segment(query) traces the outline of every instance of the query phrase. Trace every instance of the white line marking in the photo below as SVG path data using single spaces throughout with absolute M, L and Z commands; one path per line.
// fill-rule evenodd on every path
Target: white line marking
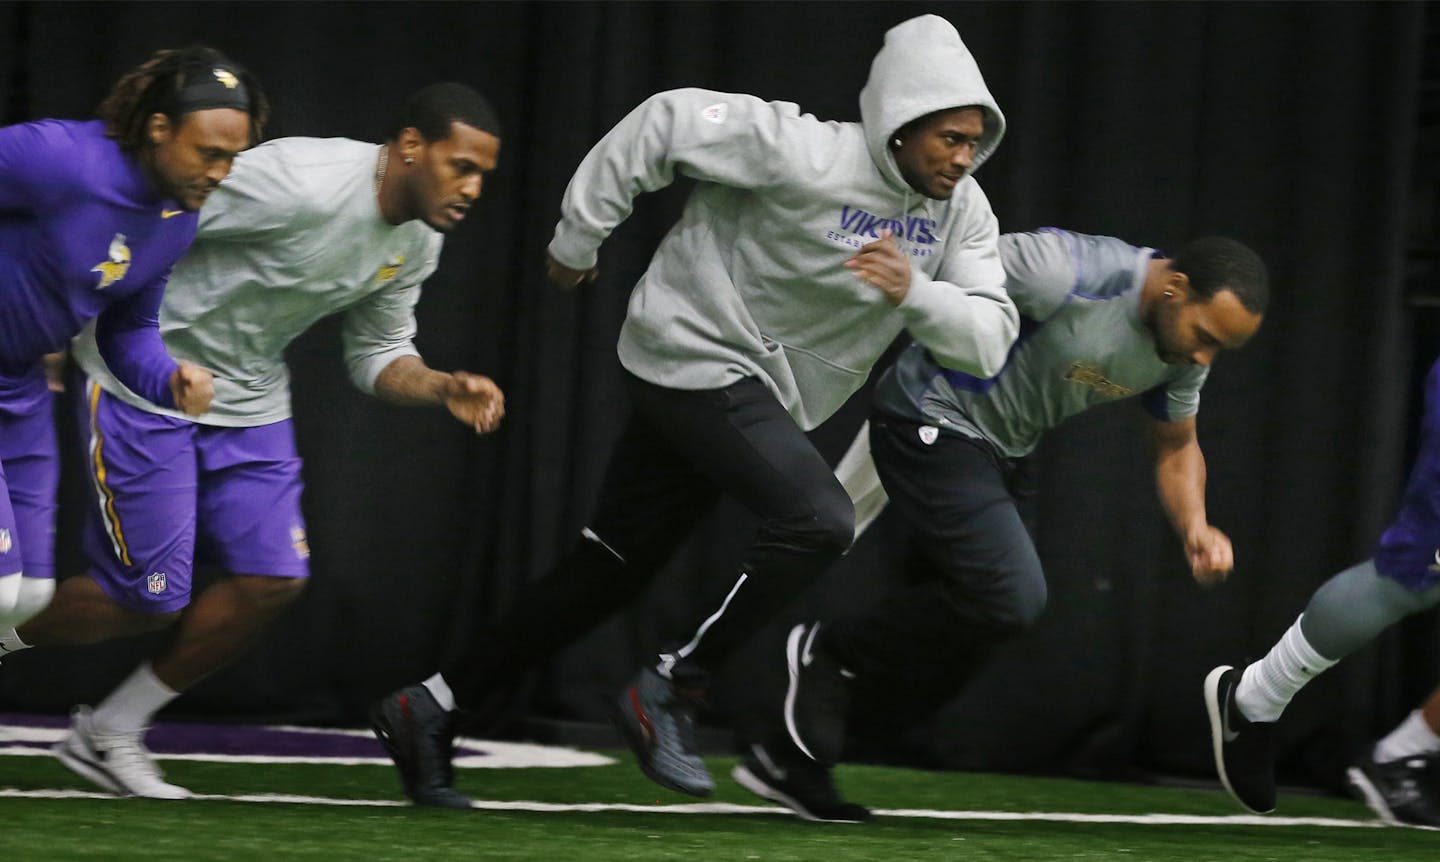
M 881 817 L 982 821 L 1030 821 L 1108 823 L 1126 823 L 1140 825 L 1213 825 L 1287 827 L 1306 826 L 1341 828 L 1393 828 L 1378 820 L 1355 820 L 1311 817 L 1291 818 L 1249 815 L 1115 814 L 1095 814 L 1050 812 L 948 811 L 917 809 L 876 809 L 873 813 Z M 663 805 L 642 805 L 618 803 L 550 803 L 534 801 L 476 800 L 471 806 L 478 810 L 550 813 L 578 812 L 587 813 L 616 811 L 623 812 L 676 814 L 791 815 L 789 810 L 781 807 L 718 803 L 698 803 Z M 282 794 L 259 794 L 237 795 L 196 794 L 193 800 L 296 804 L 354 807 L 409 807 L 409 803 L 397 800 L 344 799 Z M 0 798 L 73 799 L 115 800 L 120 798 L 103 793 L 75 790 L 21 790 L 0 787 Z
M 598 753 L 557 746 L 456 737 L 455 744 L 458 750 L 452 764 L 458 769 L 561 768 L 604 766 L 616 763 L 615 759 Z M 376 742 L 376 755 L 345 757 L 290 755 L 251 755 L 201 752 L 189 753 L 160 753 L 155 755 L 158 760 L 275 764 L 390 765 L 391 761 L 382 753 Z M 49 728 L 0 725 L 0 756 L 51 756 L 50 748 L 37 748 L 34 743 L 52 744 L 69 735 L 69 727 Z M 321 728 L 290 726 L 270 726 L 265 730 L 331 736 L 342 736 L 373 740 L 373 734 L 368 730 Z

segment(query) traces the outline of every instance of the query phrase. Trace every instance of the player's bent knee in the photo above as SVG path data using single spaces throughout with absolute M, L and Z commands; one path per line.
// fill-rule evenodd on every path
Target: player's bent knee
M 140 633 L 164 630 L 179 621 L 184 608 L 174 610 L 151 612 L 136 612 L 132 613 L 133 623 L 130 630 L 134 633 Z
M 242 575 L 235 577 L 235 585 L 244 593 L 246 602 L 256 607 L 267 610 L 279 610 L 291 604 L 299 598 L 304 591 L 308 582 L 308 578 L 296 577 Z
M 854 541 L 854 521 L 853 512 L 846 518 L 834 518 L 823 523 L 819 535 L 819 546 L 823 551 L 839 555 L 848 552 Z
M 1034 626 L 1045 610 L 1048 600 L 1048 589 L 1037 559 L 1034 564 L 996 577 L 995 586 L 977 590 L 972 584 L 962 580 L 947 581 L 946 591 L 950 602 L 963 610 L 963 616 L 972 624 L 978 624 L 1003 637 L 1015 636 Z
M 1048 589 L 1043 577 L 1025 583 L 1016 593 L 1012 607 L 1012 622 L 1018 631 L 1024 631 L 1034 626 L 1042 615 L 1048 603 Z
M 1021 555 L 1005 579 L 1005 595 L 1002 614 L 1004 625 L 1015 633 L 1022 632 L 1034 626 L 1043 613 L 1048 602 L 1048 588 L 1038 555 L 1029 553 Z
M 826 499 L 817 506 L 813 517 L 798 531 L 801 545 L 818 553 L 840 555 L 848 551 L 855 539 L 855 518 L 853 505 L 847 496 L 840 495 L 832 499 Z

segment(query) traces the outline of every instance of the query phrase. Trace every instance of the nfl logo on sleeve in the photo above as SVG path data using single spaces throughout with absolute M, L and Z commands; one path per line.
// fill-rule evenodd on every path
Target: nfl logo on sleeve
M 933 445 L 938 438 L 939 432 L 938 428 L 926 425 L 919 428 L 918 435 L 922 442 L 926 445 Z
M 150 574 L 147 578 L 147 588 L 149 593 L 154 594 L 160 594 L 166 589 L 166 573 L 157 571 Z
M 13 548 L 13 542 L 9 528 L 0 528 L 0 554 L 8 553 Z

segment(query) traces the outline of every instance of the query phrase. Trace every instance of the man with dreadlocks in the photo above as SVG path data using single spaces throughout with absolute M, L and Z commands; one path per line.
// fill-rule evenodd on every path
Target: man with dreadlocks
M 498 165 L 500 133 L 495 111 L 482 95 L 462 83 L 441 83 L 422 88 L 407 102 L 386 143 L 295 137 L 270 141 L 244 154 L 204 208 L 193 248 L 176 267 L 160 309 L 160 330 L 171 353 L 214 372 L 214 402 L 199 419 L 142 397 L 103 352 L 97 330 L 74 340 L 75 358 L 88 377 L 76 405 L 90 452 L 88 467 L 96 495 L 84 533 L 88 572 L 62 582 L 50 606 L 17 629 L 0 628 L 0 648 L 83 644 L 159 629 L 170 630 L 159 650 L 95 707 L 76 707 L 71 732 L 54 750 L 64 765 L 111 792 L 162 799 L 185 799 L 191 792 L 164 780 L 141 740 L 153 715 L 177 696 L 242 653 L 302 592 L 309 573 L 309 552 L 301 509 L 301 466 L 293 436 L 285 347 L 318 319 L 342 311 L 345 359 L 356 387 L 395 404 L 441 406 L 477 433 L 493 430 L 503 414 L 503 396 L 492 379 L 463 371 L 445 372 L 427 367 L 413 343 L 420 286 L 437 268 L 444 234 L 458 226 L 481 193 L 484 175 Z M 197 556 L 227 574 L 192 597 L 191 577 Z M 451 790 L 434 804 L 462 806 L 469 802 Z
M 255 80 L 213 48 L 161 51 L 120 79 L 98 110 L 100 121 L 45 120 L 0 128 L 0 628 L 10 628 L 44 608 L 53 593 L 53 531 L 58 479 L 58 449 L 41 355 L 58 351 L 89 319 L 96 318 L 97 344 L 118 376 L 148 401 L 195 416 L 207 410 L 213 394 L 211 374 L 196 364 L 174 361 L 159 338 L 157 313 L 170 269 L 190 245 L 197 229 L 197 211 L 229 171 L 236 154 L 257 141 L 266 113 L 266 100 Z

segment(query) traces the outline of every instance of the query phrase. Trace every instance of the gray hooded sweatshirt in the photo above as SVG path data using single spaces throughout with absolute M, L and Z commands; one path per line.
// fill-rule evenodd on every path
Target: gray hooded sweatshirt
M 976 169 L 993 152 L 1004 131 L 1004 120 L 971 55 L 948 21 L 924 15 L 890 29 L 860 96 L 862 123 L 823 122 L 787 103 L 697 89 L 672 90 L 649 98 L 614 127 L 585 157 L 567 188 L 550 253 L 561 265 L 584 270 L 595 265 L 600 244 L 630 212 L 636 195 L 670 185 L 677 171 L 698 181 L 678 223 L 667 233 L 631 297 L 617 352 L 628 371 L 656 385 L 685 390 L 721 388 L 747 376 L 762 379 L 801 427 L 808 430 L 826 420 L 864 383 L 874 362 L 904 327 L 944 366 L 988 378 L 1001 368 L 1018 331 L 1018 315 L 1004 288 L 1005 276 L 997 252 L 998 223 L 974 177 L 966 176 L 947 201 L 925 198 L 904 181 L 887 144 L 897 128 L 934 111 L 966 106 L 985 108 L 985 129 L 974 158 Z M 912 282 L 904 303 L 892 307 L 879 290 L 857 279 L 843 263 L 888 228 L 911 261 Z

